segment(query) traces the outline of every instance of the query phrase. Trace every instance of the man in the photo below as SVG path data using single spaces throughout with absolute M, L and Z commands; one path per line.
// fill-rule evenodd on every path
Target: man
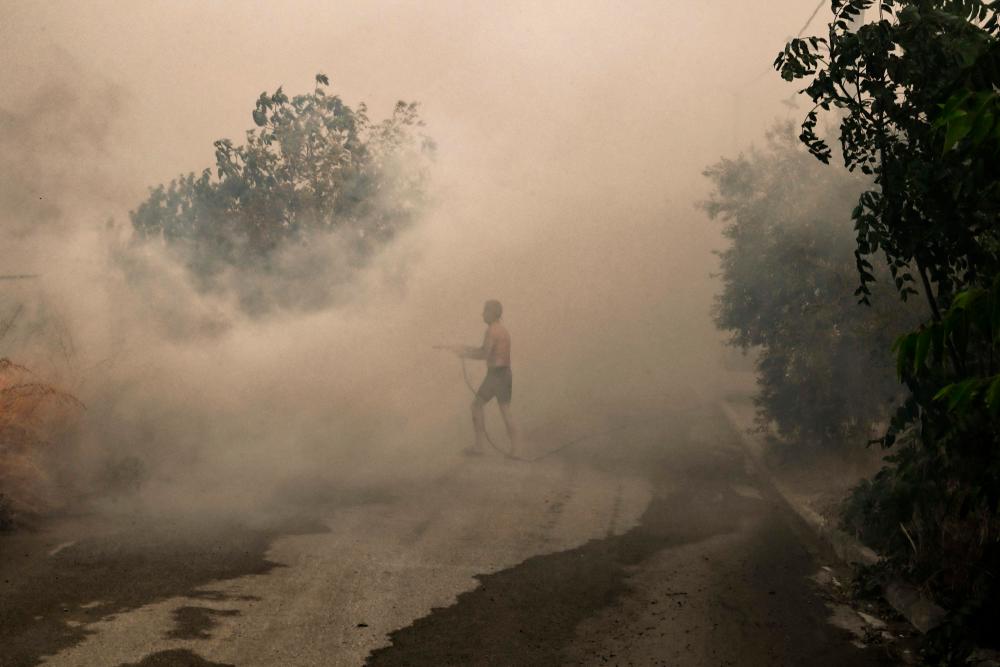
M 485 430 L 484 419 L 484 405 L 496 397 L 511 445 L 512 456 L 517 448 L 517 435 L 510 408 L 510 403 L 512 396 L 512 376 L 510 364 L 511 339 L 508 331 L 501 321 L 502 305 L 498 300 L 488 300 L 484 305 L 482 317 L 487 327 L 481 347 L 455 346 L 449 348 L 462 358 L 486 360 L 487 374 L 477 392 L 471 406 L 472 417 L 475 433 L 475 445 L 464 452 L 471 455 L 481 455 L 484 451 Z

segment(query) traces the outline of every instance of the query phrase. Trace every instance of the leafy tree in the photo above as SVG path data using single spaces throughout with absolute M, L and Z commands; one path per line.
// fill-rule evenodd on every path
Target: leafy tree
M 785 79 L 812 78 L 804 91 L 815 104 L 802 126 L 801 138 L 818 159 L 829 163 L 833 150 L 815 133 L 819 110 L 838 109 L 840 116 L 840 144 L 846 168 L 872 175 L 877 188 L 863 193 L 854 212 L 860 282 L 858 293 L 864 301 L 874 277 L 869 257 L 882 251 L 902 297 L 917 294 L 915 272 L 935 320 L 958 288 L 993 276 L 998 269 L 996 216 L 998 189 L 995 177 L 996 154 L 979 153 L 970 165 L 966 152 L 945 150 L 959 139 L 958 130 L 944 135 L 937 128 L 948 117 L 941 105 L 969 88 L 992 90 L 1000 70 L 1000 52 L 996 49 L 997 19 L 991 3 L 968 0 L 883 1 L 877 5 L 879 20 L 854 27 L 852 22 L 875 4 L 874 0 L 832 0 L 833 18 L 827 36 L 791 40 L 775 62 Z
M 810 447 L 837 448 L 868 439 L 876 423 L 884 420 L 899 392 L 890 359 L 884 354 L 894 336 L 915 320 L 891 293 L 881 295 L 868 310 L 857 308 L 850 289 L 854 280 L 853 241 L 842 202 L 856 198 L 868 180 L 824 170 L 796 140 L 792 125 L 782 125 L 768 133 L 766 147 L 735 159 L 723 159 L 704 172 L 714 185 L 712 196 L 703 205 L 711 217 L 725 222 L 723 233 L 732 244 L 719 254 L 723 289 L 717 298 L 714 316 L 718 328 L 732 332 L 730 343 L 741 348 L 759 348 L 756 364 L 759 393 L 756 399 L 759 423 L 775 423 L 783 440 L 801 452 Z
M 840 120 L 840 141 L 846 166 L 872 175 L 877 188 L 862 194 L 854 211 L 859 296 L 867 302 L 875 276 L 870 258 L 881 252 L 902 298 L 920 294 L 928 307 L 923 326 L 896 342 L 898 375 L 911 392 L 881 442 L 895 448 L 892 465 L 859 490 L 854 502 L 873 540 L 892 556 L 892 565 L 929 586 L 956 610 L 955 619 L 975 619 L 981 629 L 996 623 L 1000 587 L 995 574 L 1000 570 L 1000 421 L 997 410 L 1000 388 L 995 357 L 1000 326 L 1000 249 L 997 220 L 1000 203 L 997 88 L 1000 84 L 999 3 L 976 0 L 833 0 L 833 18 L 826 36 L 792 40 L 774 63 L 787 80 L 809 79 L 804 91 L 816 105 L 803 122 L 801 137 L 815 157 L 828 163 L 833 152 L 815 132 L 819 110 L 837 110 Z M 871 9 L 878 17 L 854 29 L 852 22 Z
M 278 256 L 293 246 L 309 245 L 334 234 L 346 251 L 340 255 L 344 265 L 330 272 L 307 272 L 300 280 L 345 279 L 377 250 L 414 221 L 424 202 L 426 163 L 434 145 L 417 131 L 422 126 L 415 104 L 398 102 L 390 118 L 377 123 L 370 120 L 363 104 L 354 109 L 327 92 L 328 78 L 319 74 L 313 92 L 289 98 L 279 87 L 273 94 L 261 93 L 251 116 L 257 128 L 248 131 L 242 146 L 226 138 L 215 142 L 216 170 L 205 169 L 200 175 L 190 174 L 151 189 L 148 198 L 129 216 L 140 240 L 161 240 L 181 256 L 204 289 L 222 288 L 218 277 L 224 273 L 267 275 L 282 271 Z M 243 304 L 251 309 L 263 307 L 247 298 Z

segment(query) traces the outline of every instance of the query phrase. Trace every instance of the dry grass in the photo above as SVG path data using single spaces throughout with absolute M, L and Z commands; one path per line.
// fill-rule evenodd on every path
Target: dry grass
M 57 508 L 65 496 L 47 470 L 55 448 L 69 431 L 85 406 L 72 395 L 40 380 L 27 368 L 2 357 L 0 361 L 0 528 L 9 528 L 18 523 Z

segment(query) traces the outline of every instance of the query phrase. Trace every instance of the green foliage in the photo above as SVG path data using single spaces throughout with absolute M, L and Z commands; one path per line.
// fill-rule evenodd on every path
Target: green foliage
M 894 1 L 852 0 L 832 2 L 834 17 L 826 36 L 792 40 L 774 62 L 786 80 L 811 79 L 804 91 L 815 104 L 803 123 L 801 138 L 818 159 L 829 163 L 832 149 L 815 132 L 819 110 L 837 109 L 840 119 L 840 146 L 846 167 L 873 175 L 877 189 L 864 193 L 853 213 L 857 237 L 858 297 L 867 302 L 872 281 L 870 256 L 882 252 L 903 298 L 916 294 L 918 280 L 936 285 L 944 302 L 961 286 L 995 274 L 998 268 L 996 216 L 998 195 L 996 150 L 978 151 L 971 162 L 967 151 L 944 149 L 993 134 L 996 119 L 989 102 L 1000 67 L 1000 53 L 997 46 L 997 16 L 992 3 L 969 1 Z M 877 21 L 854 25 L 863 10 L 877 10 Z
M 337 271 L 305 272 L 299 282 L 321 279 L 327 284 L 343 279 L 415 219 L 423 203 L 427 159 L 434 146 L 417 132 L 421 124 L 415 104 L 399 102 L 388 120 L 371 122 L 364 104 L 354 109 L 327 92 L 328 78 L 319 73 L 313 92 L 289 98 L 280 87 L 273 94 L 261 93 L 251 114 L 257 129 L 248 130 L 243 145 L 224 138 L 215 142 L 216 169 L 181 177 L 151 189 L 149 196 L 130 216 L 138 237 L 144 241 L 161 240 L 182 258 L 204 289 L 219 288 L 224 284 L 216 278 L 226 272 L 259 276 L 282 271 L 282 263 L 275 258 L 291 247 L 314 244 L 335 235 L 342 249 Z
M 929 311 L 920 327 L 895 341 L 897 375 L 909 390 L 880 443 L 894 448 L 891 463 L 871 484 L 860 486 L 848 507 L 848 520 L 877 547 L 889 555 L 893 568 L 930 587 L 954 611 L 951 629 L 973 617 L 981 620 L 969 630 L 992 628 L 998 616 L 1000 553 L 1000 386 L 995 358 L 1000 322 L 1000 242 L 996 216 L 1000 210 L 1000 139 L 997 89 L 1000 84 L 1000 3 L 975 0 L 833 0 L 834 17 L 826 36 L 789 42 L 774 64 L 787 80 L 810 79 L 804 91 L 816 105 L 803 122 L 801 138 L 815 157 L 828 163 L 831 150 L 815 133 L 819 110 L 836 110 L 845 165 L 872 175 L 877 188 L 862 194 L 854 211 L 859 297 L 868 302 L 875 276 L 869 257 L 882 253 L 902 299 L 921 293 Z M 858 21 L 866 9 L 878 15 L 873 21 Z M 943 648 L 939 655 L 956 655 Z
M 942 111 L 931 127 L 937 130 L 944 128 L 943 151 L 952 151 L 966 138 L 972 146 L 977 146 L 987 141 L 1000 142 L 1000 100 L 995 90 L 979 91 L 962 90 L 949 97 L 945 103 L 939 105 Z
M 766 148 L 734 160 L 722 160 L 705 171 L 715 190 L 704 206 L 712 218 L 722 219 L 730 247 L 719 253 L 723 288 L 716 301 L 714 316 L 717 327 L 732 333 L 730 343 L 744 349 L 757 348 L 758 420 L 776 425 L 785 442 L 798 446 L 840 447 L 869 439 L 873 425 L 886 417 L 890 404 L 900 395 L 891 364 L 884 353 L 894 335 L 916 321 L 911 309 L 900 303 L 890 291 L 868 309 L 857 308 L 851 293 L 854 269 L 853 240 L 842 203 L 857 196 L 867 183 L 864 179 L 823 169 L 796 141 L 792 126 L 780 126 L 768 134 Z
M 993 354 L 1000 342 L 1000 276 L 990 289 L 970 288 L 958 293 L 943 317 L 897 339 L 893 348 L 897 356 L 897 372 L 902 380 L 927 385 L 941 386 L 932 396 L 935 402 L 943 404 L 949 413 L 963 415 L 975 410 L 983 410 L 994 418 L 1000 416 L 1000 380 Z M 966 362 L 963 373 L 957 376 L 950 369 L 951 351 Z

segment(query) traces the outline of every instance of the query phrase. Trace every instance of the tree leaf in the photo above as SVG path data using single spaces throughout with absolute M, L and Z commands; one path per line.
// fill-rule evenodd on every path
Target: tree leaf
M 914 347 L 913 367 L 912 370 L 915 375 L 924 365 L 931 347 L 933 334 L 929 328 L 926 328 L 920 332 Z

